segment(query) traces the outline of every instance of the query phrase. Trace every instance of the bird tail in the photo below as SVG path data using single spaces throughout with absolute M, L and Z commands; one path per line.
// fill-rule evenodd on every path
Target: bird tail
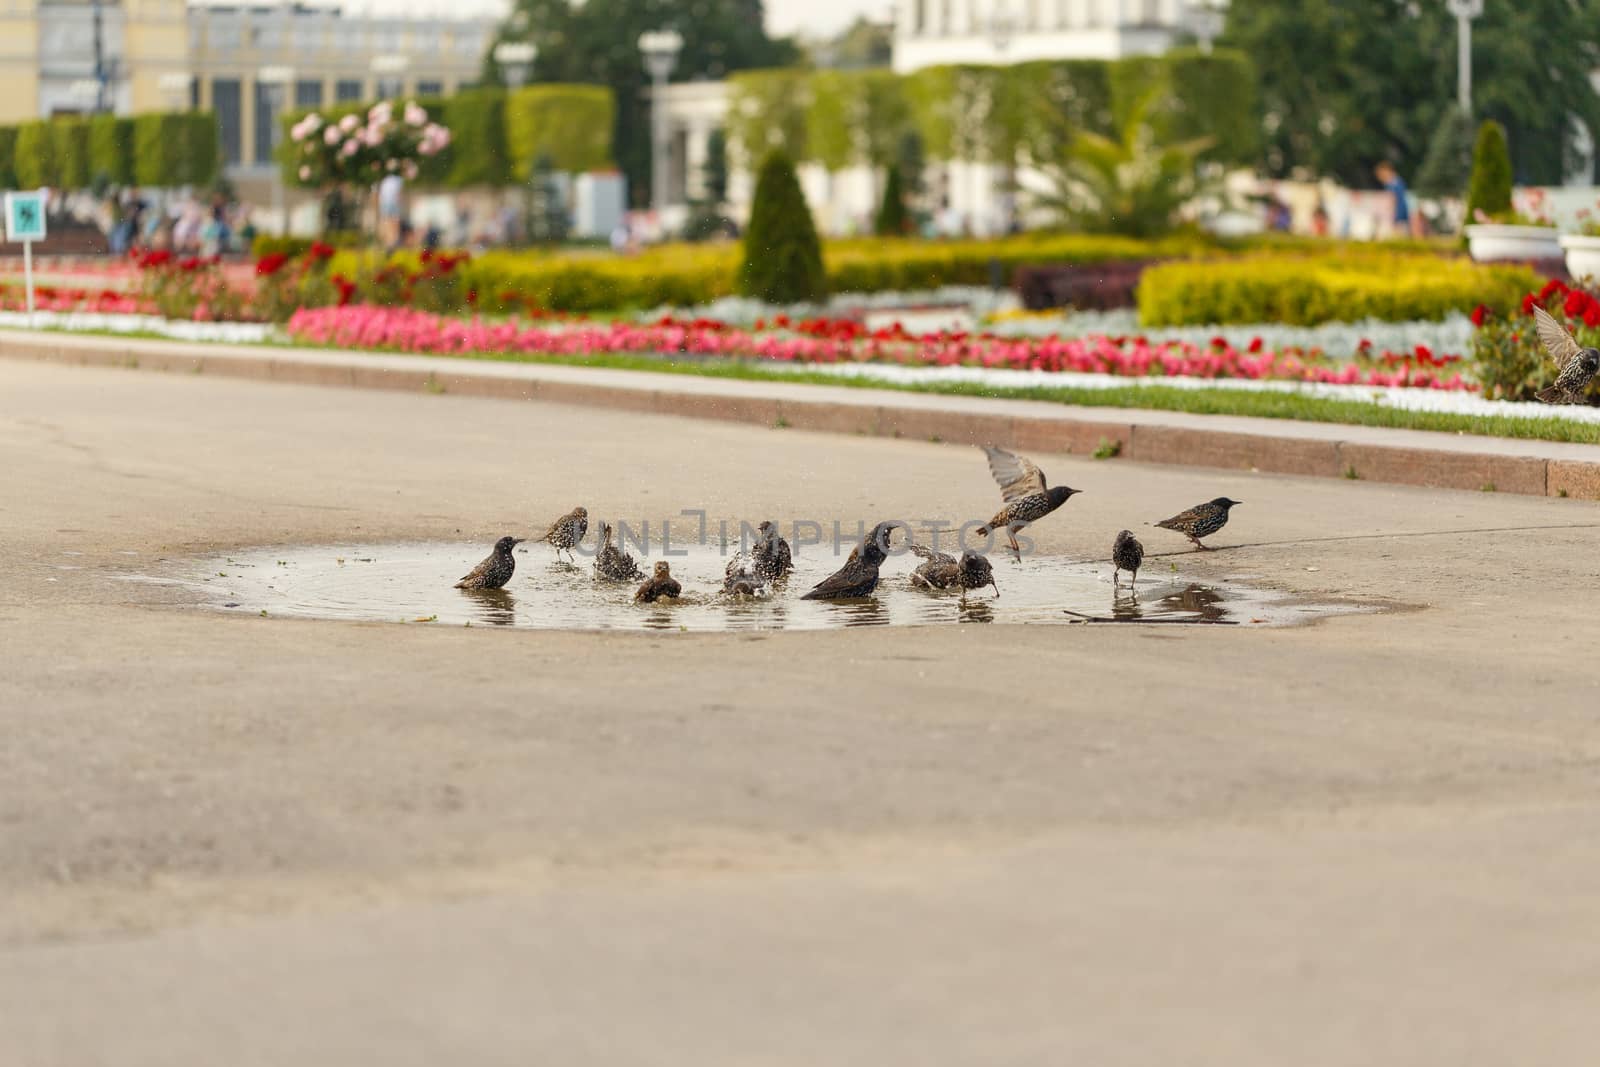
M 1558 386 L 1551 386 L 1536 393 L 1536 398 L 1541 402 L 1547 404 L 1562 404 L 1571 403 L 1567 391 Z
M 991 533 L 993 528 L 989 525 L 984 525 L 977 528 L 976 534 L 980 536 L 987 536 Z
M 1158 528 L 1173 530 L 1178 528 L 1172 525 L 1170 520 L 1166 520 L 1155 523 L 1154 526 Z

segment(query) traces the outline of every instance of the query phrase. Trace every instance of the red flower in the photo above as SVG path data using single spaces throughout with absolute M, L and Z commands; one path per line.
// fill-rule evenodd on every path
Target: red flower
M 1566 286 L 1558 279 L 1550 279 L 1541 290 L 1538 296 L 1539 301 L 1543 302 L 1553 295 L 1559 292 L 1563 293 L 1568 291 Z
M 1227 339 L 1219 335 L 1213 337 L 1210 342 L 1210 346 L 1216 348 L 1227 348 L 1228 344 Z
M 1481 328 L 1489 316 L 1489 310 L 1484 304 L 1478 304 L 1470 316 L 1474 327 Z
M 1264 342 L 1259 336 L 1252 339 L 1248 347 L 1249 354 L 1260 354 L 1264 348 Z
M 288 255 L 281 252 L 274 252 L 264 256 L 256 262 L 255 271 L 258 276 L 269 276 L 277 273 L 288 261 Z
M 479 298 L 477 289 L 470 289 L 466 295 L 466 302 L 472 306 L 476 306 Z
M 1590 299 L 1587 295 L 1580 290 L 1570 290 L 1567 294 L 1562 309 L 1567 317 L 1572 318 L 1579 316 Z
M 1523 297 L 1521 308 L 1524 316 L 1531 316 L 1539 298 L 1532 294 L 1528 294 Z
M 1582 320 L 1586 326 L 1592 329 L 1596 328 L 1600 328 L 1600 302 L 1591 301 L 1582 313 Z
M 419 259 L 420 263 L 429 263 L 434 257 L 434 253 L 432 249 L 428 249 L 424 248 L 420 254 Z
M 335 249 L 331 246 L 319 240 L 312 243 L 307 253 L 308 258 L 312 260 L 324 260 L 331 259 L 335 253 Z
M 341 274 L 334 274 L 331 280 L 338 293 L 338 306 L 343 307 L 348 305 L 355 295 L 357 288 L 356 284 Z

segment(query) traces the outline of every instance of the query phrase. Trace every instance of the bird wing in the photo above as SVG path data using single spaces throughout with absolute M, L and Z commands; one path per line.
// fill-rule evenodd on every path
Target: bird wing
M 1582 348 L 1568 330 L 1543 308 L 1535 305 L 1534 310 L 1538 336 L 1557 365 L 1559 369 L 1563 370 L 1582 353 Z
M 1155 524 L 1158 528 L 1177 529 L 1183 525 L 1193 523 L 1199 519 L 1202 506 L 1198 505 Z
M 851 557 L 841 569 L 815 586 L 806 596 L 814 597 L 818 594 L 833 594 L 849 589 L 860 584 L 868 576 L 863 573 L 865 569 L 858 559 Z
M 464 583 L 474 580 L 483 576 L 493 561 L 492 556 L 479 563 L 472 571 L 458 580 L 458 585 Z
M 932 563 L 955 562 L 954 557 L 919 544 L 913 543 L 908 546 L 912 552 L 920 558 Z
M 1033 462 L 1026 458 L 994 446 L 985 446 L 984 450 L 987 456 L 991 473 L 1001 489 L 1004 501 L 1008 502 L 1021 497 L 1043 492 L 1047 487 L 1046 477 Z

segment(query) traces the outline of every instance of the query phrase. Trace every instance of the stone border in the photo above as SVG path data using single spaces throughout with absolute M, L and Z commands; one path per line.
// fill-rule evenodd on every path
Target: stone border
M 213 375 L 288 383 L 436 393 L 581 405 L 817 431 L 1004 446 L 1026 451 L 1086 455 L 1107 448 L 1122 460 L 1370 481 L 1424 487 L 1600 499 L 1600 447 L 1327 424 L 1119 409 L 1077 408 L 1045 402 L 974 398 L 793 383 L 708 378 L 539 364 L 417 356 L 231 346 L 0 330 L 0 357 L 70 364 Z

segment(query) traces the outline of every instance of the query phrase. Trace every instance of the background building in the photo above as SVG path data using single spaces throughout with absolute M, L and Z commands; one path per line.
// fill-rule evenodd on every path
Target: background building
M 1012 63 L 1041 59 L 1111 59 L 1163 52 L 1192 27 L 1199 6 L 1190 0 L 897 0 L 893 57 L 894 70 L 904 73 L 935 65 Z

